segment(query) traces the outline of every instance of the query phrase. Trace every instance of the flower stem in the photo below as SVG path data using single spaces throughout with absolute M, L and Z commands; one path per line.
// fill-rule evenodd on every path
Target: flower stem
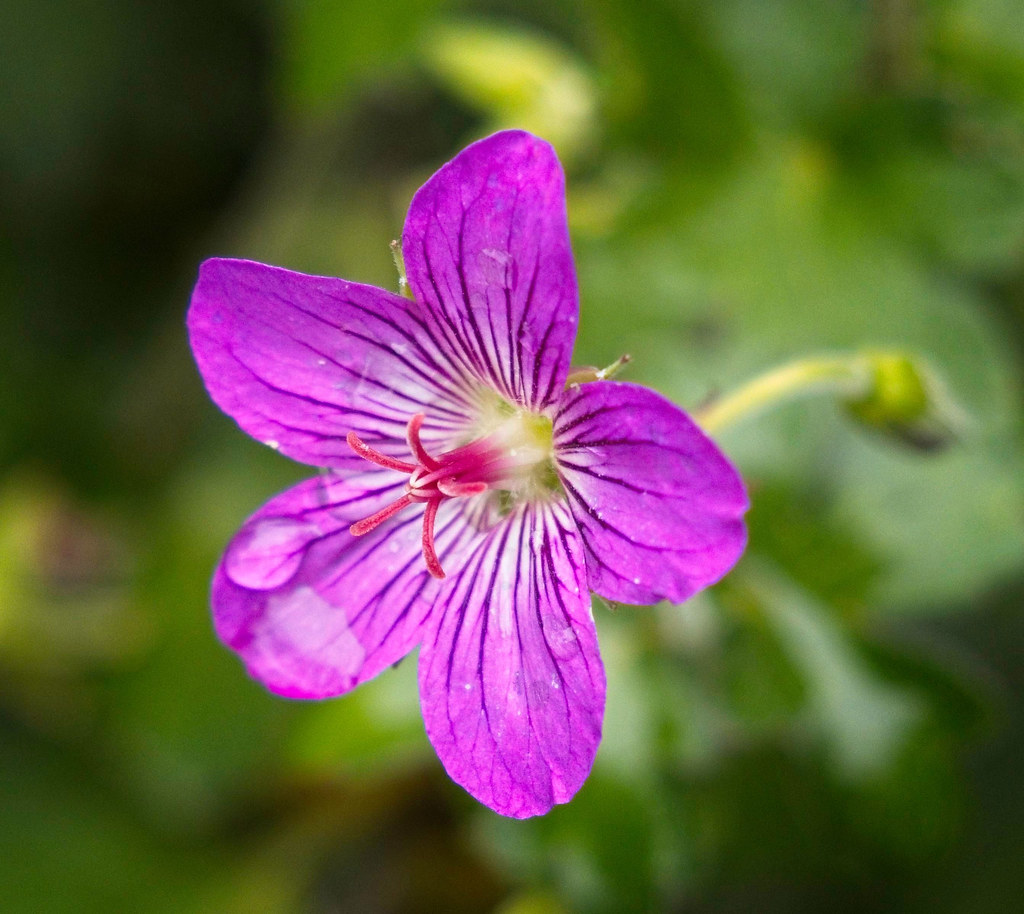
M 695 411 L 694 418 L 705 431 L 713 434 L 775 406 L 812 394 L 826 393 L 840 396 L 845 400 L 854 400 L 869 395 L 873 382 L 870 358 L 862 352 L 804 358 L 775 368 Z

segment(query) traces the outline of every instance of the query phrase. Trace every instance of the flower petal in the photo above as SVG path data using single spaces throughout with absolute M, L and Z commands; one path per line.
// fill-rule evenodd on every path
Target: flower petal
M 432 346 L 423 331 L 417 305 L 383 290 L 334 278 L 316 277 L 248 261 L 212 259 L 202 265 L 189 312 L 188 325 L 193 352 L 210 395 L 250 435 L 300 461 L 320 466 L 358 466 L 358 461 L 346 443 L 346 432 L 353 431 L 377 449 L 400 455 L 407 453 L 404 430 L 410 416 L 423 411 L 430 419 L 422 434 L 426 442 L 451 440 L 452 434 L 470 424 L 478 412 L 474 393 L 443 352 Z
M 278 496 L 253 515 L 231 543 L 214 577 L 212 598 L 215 626 L 220 637 L 243 658 L 251 675 L 273 691 L 290 697 L 321 698 L 344 693 L 402 658 L 420 642 L 438 584 L 428 573 L 421 546 L 422 507 L 412 507 L 361 538 L 349 534 L 348 525 L 377 511 L 404 491 L 392 474 L 377 472 L 343 480 L 336 477 L 312 478 Z M 455 563 L 462 543 L 476 535 L 457 512 L 440 513 L 435 540 L 441 559 Z
M 412 200 L 405 225 L 402 248 L 409 282 L 417 300 L 426 305 L 430 339 L 450 350 L 465 372 L 511 401 L 537 410 L 551 402 L 564 387 L 578 320 L 578 295 L 566 221 L 564 175 L 553 148 L 542 140 L 522 131 L 503 131 L 471 145 L 429 179 Z
M 557 466 L 584 543 L 590 589 L 611 600 L 644 604 L 666 599 L 678 603 L 722 577 L 739 558 L 746 543 L 746 529 L 741 517 L 749 505 L 741 478 L 723 454 L 683 411 L 651 390 L 636 385 L 603 381 L 580 385 L 566 393 L 553 427 Z
M 424 638 L 419 664 L 421 704 L 428 735 L 450 776 L 482 802 L 503 815 L 522 818 L 546 812 L 553 804 L 566 802 L 577 792 L 591 768 L 600 738 L 606 686 L 583 571 L 581 545 L 564 504 L 533 505 L 525 503 L 487 533 L 440 597 L 430 625 L 437 630 Z

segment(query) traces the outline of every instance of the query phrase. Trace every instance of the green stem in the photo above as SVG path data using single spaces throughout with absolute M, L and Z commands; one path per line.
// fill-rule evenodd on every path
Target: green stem
M 408 284 L 403 253 L 402 251 L 401 244 L 398 240 L 393 240 L 390 244 L 390 248 L 394 264 L 398 273 L 398 281 L 400 294 L 407 298 L 412 299 L 413 295 L 411 290 Z
M 869 360 L 861 353 L 846 354 L 806 358 L 784 365 L 756 378 L 695 412 L 694 417 L 705 431 L 714 434 L 733 424 L 752 417 L 770 408 L 807 395 L 824 393 L 837 394 L 849 399 L 867 396 L 872 389 L 873 379 Z

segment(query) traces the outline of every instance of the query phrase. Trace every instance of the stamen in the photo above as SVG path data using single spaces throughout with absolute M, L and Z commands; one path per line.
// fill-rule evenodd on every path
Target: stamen
M 372 515 L 354 523 L 350 526 L 349 531 L 353 536 L 361 536 L 371 531 L 412 503 L 414 499 L 409 494 L 405 494 L 389 505 Z
M 355 433 L 350 431 L 346 436 L 346 440 L 350 448 L 360 457 L 385 468 L 391 469 L 406 473 L 411 473 L 417 469 L 417 464 L 408 463 L 381 453 L 362 442 Z
M 481 495 L 490 489 L 516 484 L 521 475 L 528 480 L 528 473 L 535 473 L 545 459 L 544 440 L 550 448 L 551 420 L 526 414 L 512 416 L 489 435 L 450 450 L 438 458 L 431 455 L 423 445 L 420 434 L 425 418 L 423 412 L 412 416 L 407 424 L 406 437 L 412 460 L 404 460 L 390 456 L 363 442 L 355 432 L 349 432 L 345 440 L 356 455 L 386 469 L 407 474 L 404 493 L 393 502 L 369 517 L 351 524 L 348 531 L 354 536 L 362 536 L 372 531 L 410 505 L 423 505 L 422 552 L 429 574 L 438 579 L 446 578 L 435 547 L 434 529 L 440 504 L 448 498 L 467 498 Z
M 429 472 L 423 472 L 413 475 L 410 479 L 410 484 L 419 487 L 425 487 L 431 485 L 439 485 L 441 480 L 454 478 L 452 474 L 459 472 L 465 466 L 460 462 L 454 461 Z M 503 458 L 499 456 L 492 458 L 486 457 L 477 464 L 474 469 L 479 473 L 485 470 Z
M 442 579 L 446 576 L 436 554 L 434 543 L 434 525 L 436 516 L 441 499 L 437 498 L 427 502 L 425 508 L 423 522 L 422 547 L 425 561 L 430 574 L 437 579 Z
M 472 482 L 459 482 L 452 478 L 442 478 L 437 483 L 437 489 L 444 495 L 448 497 L 466 497 L 482 493 L 488 489 L 488 484 L 482 481 Z
M 415 415 L 410 419 L 407 429 L 407 438 L 410 449 L 421 465 L 431 470 L 436 470 L 442 465 L 426 451 L 420 440 L 419 432 L 425 418 L 424 414 L 420 413 Z

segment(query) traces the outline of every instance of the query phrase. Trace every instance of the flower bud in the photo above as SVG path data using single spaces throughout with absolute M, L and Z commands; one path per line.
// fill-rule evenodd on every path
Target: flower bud
M 963 424 L 963 413 L 950 397 L 935 372 L 921 360 L 901 352 L 876 350 L 863 353 L 868 375 L 867 393 L 846 401 L 847 410 L 857 421 L 919 451 L 934 452 L 942 450 L 956 442 Z

